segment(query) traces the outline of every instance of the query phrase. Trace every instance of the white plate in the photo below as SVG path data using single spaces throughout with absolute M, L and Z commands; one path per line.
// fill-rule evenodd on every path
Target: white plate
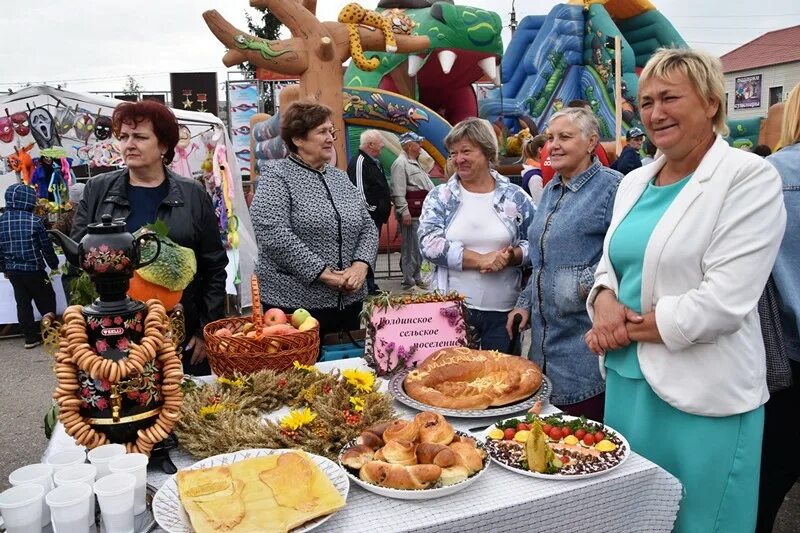
M 506 469 L 519 474 L 541 479 L 567 481 L 580 480 L 604 475 L 614 470 L 623 464 L 630 455 L 630 446 L 628 442 L 622 434 L 610 427 L 587 418 L 587 422 L 602 426 L 605 434 L 613 433 L 622 443 L 623 455 L 618 463 L 607 469 L 601 471 L 582 474 L 572 474 L 568 475 L 560 474 L 547 474 L 526 470 L 506 464 L 493 456 L 487 447 L 487 454 L 493 462 Z M 478 433 L 484 443 L 488 438 L 488 433 L 497 427 L 493 425 Z M 567 421 L 580 418 L 568 415 L 546 415 L 539 417 L 542 419 L 560 416 L 562 419 Z M 512 417 L 523 421 L 526 417 Z
M 484 409 L 451 409 L 432 406 L 418 401 L 408 396 L 404 389 L 403 385 L 405 378 L 412 369 L 404 369 L 394 374 L 389 383 L 389 391 L 399 402 L 420 411 L 432 411 L 449 417 L 464 418 L 490 418 L 513 414 L 529 410 L 539 399 L 543 404 L 548 402 L 552 389 L 550 379 L 543 375 L 542 383 L 539 389 L 530 397 L 520 402 L 500 407 L 491 407 Z
M 460 491 L 475 483 L 485 472 L 488 468 L 490 464 L 488 452 L 484 461 L 484 467 L 476 473 L 462 482 L 443 487 L 416 490 L 412 489 L 393 489 L 379 486 L 368 483 L 362 480 L 356 475 L 352 474 L 348 468 L 341 464 L 341 458 L 342 454 L 355 444 L 355 439 L 346 444 L 339 453 L 339 463 L 341 468 L 352 481 L 366 490 L 385 497 L 406 500 L 423 500 L 434 499 L 450 495 Z M 477 446 L 486 451 L 481 442 L 475 439 Z M 459 432 L 456 433 L 465 436 L 470 436 L 465 433 Z
M 190 524 L 189 518 L 181 504 L 175 475 L 172 475 L 158 491 L 153 501 L 153 514 L 160 527 L 169 533 L 190 533 L 194 531 Z M 298 450 L 280 449 L 249 449 L 232 453 L 213 456 L 202 460 L 185 469 L 191 470 L 216 466 L 230 465 L 248 458 L 279 454 Z M 305 452 L 332 482 L 339 493 L 346 499 L 349 491 L 349 484 L 348 477 L 338 465 L 327 458 Z M 300 527 L 291 530 L 292 533 L 300 533 L 312 530 L 328 520 L 334 513 L 307 522 Z

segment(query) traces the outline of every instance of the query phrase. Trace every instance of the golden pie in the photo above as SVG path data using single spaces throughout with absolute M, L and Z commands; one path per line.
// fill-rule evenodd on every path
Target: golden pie
M 335 512 L 345 506 L 345 500 L 322 470 L 303 452 L 298 451 L 252 458 L 228 465 L 194 470 L 180 470 L 176 478 L 181 501 L 195 531 L 201 533 L 233 532 L 237 533 L 254 532 L 286 532 L 312 519 Z
M 522 357 L 506 355 L 495 351 L 474 350 L 464 347 L 452 347 L 439 350 L 430 355 L 422 364 L 407 375 L 404 382 L 404 389 L 408 396 L 427 405 L 450 409 L 482 409 L 507 405 L 526 399 L 538 390 L 542 382 L 542 374 L 538 365 Z

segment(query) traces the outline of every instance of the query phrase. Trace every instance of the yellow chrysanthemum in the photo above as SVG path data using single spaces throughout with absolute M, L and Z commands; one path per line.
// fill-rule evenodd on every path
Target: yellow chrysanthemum
M 317 372 L 317 368 L 313 366 L 304 365 L 295 360 L 293 363 L 293 365 L 296 370 L 300 370 L 308 372 Z
M 354 386 L 359 391 L 367 393 L 372 391 L 375 380 L 375 376 L 372 372 L 355 369 L 346 369 L 342 371 L 342 375 L 350 385 Z
M 305 425 L 311 423 L 317 416 L 317 414 L 312 412 L 308 407 L 301 410 L 291 410 L 288 415 L 287 415 L 281 419 L 280 424 L 282 428 L 294 431 Z
M 365 399 L 361 397 L 351 396 L 349 400 L 354 409 L 355 412 L 360 412 L 364 410 L 365 404 Z
M 199 412 L 200 417 L 204 419 L 215 419 L 217 414 L 227 409 L 227 405 L 223 403 L 217 403 L 202 407 Z
M 217 380 L 218 383 L 222 385 L 234 388 L 240 388 L 244 386 L 244 381 L 240 378 L 233 380 L 223 377 L 219 377 Z

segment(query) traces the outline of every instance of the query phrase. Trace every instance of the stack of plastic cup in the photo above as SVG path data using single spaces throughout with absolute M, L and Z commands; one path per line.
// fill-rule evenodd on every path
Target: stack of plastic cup
M 97 478 L 98 480 L 109 474 L 110 474 L 108 463 L 115 457 L 126 454 L 126 449 L 124 445 L 118 444 L 106 444 L 93 449 L 88 452 L 88 458 L 91 464 L 95 465 L 97 469 Z
M 92 486 L 95 480 L 97 468 L 91 464 L 80 464 L 67 467 L 55 473 L 53 477 L 54 482 L 57 487 L 73 484 L 79 484 L 84 483 Z M 95 524 L 95 496 L 90 497 L 90 508 L 88 520 L 88 525 L 91 526 Z
M 71 449 L 69 450 L 61 451 L 54 454 L 47 458 L 45 462 L 53 466 L 55 473 L 67 467 L 79 464 L 82 464 L 86 462 L 86 452 L 82 449 Z
M 134 502 L 134 514 L 138 515 L 146 510 L 146 495 L 147 473 L 148 457 L 140 453 L 132 453 L 116 457 L 110 461 L 109 466 L 111 473 L 129 473 L 134 475 L 136 479 Z
M 44 498 L 44 488 L 37 484 L 13 486 L 0 495 L 0 512 L 3 518 L 5 531 L 9 533 L 40 533 L 42 529 L 42 502 Z
M 45 494 L 54 488 L 52 479 L 53 467 L 47 464 L 38 463 L 25 466 L 14 470 L 9 476 L 9 481 L 13 486 L 30 485 L 37 485 L 42 487 Z M 41 518 L 41 526 L 43 527 L 50 523 L 50 511 L 43 497 L 41 500 L 42 513 Z
M 55 533 L 89 533 L 88 517 L 90 512 L 90 502 L 94 497 L 91 486 L 85 483 L 77 483 L 60 486 L 47 493 L 45 498 L 52 515 L 52 525 Z
M 111 531 L 115 533 L 134 533 L 134 494 L 136 482 L 136 477 L 129 473 L 112 473 L 100 479 L 94 483 L 94 491 L 98 498 L 102 518 L 106 531 Z

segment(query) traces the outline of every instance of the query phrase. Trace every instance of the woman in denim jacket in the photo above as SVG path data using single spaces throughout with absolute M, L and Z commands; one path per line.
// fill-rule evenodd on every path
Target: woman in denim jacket
M 505 329 L 506 315 L 513 307 L 521 287 L 521 265 L 527 262 L 528 252 L 527 233 L 534 209 L 529 196 L 520 188 L 490 168 L 490 163 L 496 163 L 498 155 L 497 141 L 491 126 L 481 119 L 470 118 L 456 125 L 444 141 L 457 171 L 447 182 L 434 188 L 427 196 L 423 205 L 418 233 L 422 255 L 436 266 L 434 281 L 436 288 L 443 291 L 455 290 L 466 296 L 469 322 L 481 337 L 481 348 L 508 351 L 511 338 Z
M 800 458 L 795 454 L 780 453 L 786 442 L 793 442 L 800 437 L 800 427 L 796 424 L 786 424 L 786 420 L 797 420 L 797 407 L 800 402 L 800 307 L 800 85 L 796 85 L 785 101 L 780 144 L 784 147 L 766 159 L 779 171 L 783 186 L 783 197 L 787 214 L 786 230 L 772 272 L 781 304 L 781 321 L 783 337 L 793 376 L 793 384 L 790 388 L 772 393 L 770 399 L 765 405 L 765 417 L 762 454 L 757 532 L 772 532 L 775 518 L 788 492 L 800 475 Z
M 602 420 L 604 405 L 604 383 L 599 371 L 597 359 L 584 343 L 583 333 L 592 326 L 584 304 L 594 281 L 594 272 L 602 253 L 603 240 L 611 219 L 616 191 L 622 175 L 601 165 L 592 155 L 599 138 L 599 123 L 592 113 L 582 108 L 569 108 L 554 114 L 549 124 L 551 137 L 550 158 L 557 175 L 546 186 L 529 230 L 530 254 L 533 273 L 514 310 L 509 314 L 507 327 L 510 333 L 513 315 L 519 312 L 523 317 L 521 328 L 530 320 L 532 331 L 530 359 L 538 363 L 553 383 L 551 402 L 569 414 Z

